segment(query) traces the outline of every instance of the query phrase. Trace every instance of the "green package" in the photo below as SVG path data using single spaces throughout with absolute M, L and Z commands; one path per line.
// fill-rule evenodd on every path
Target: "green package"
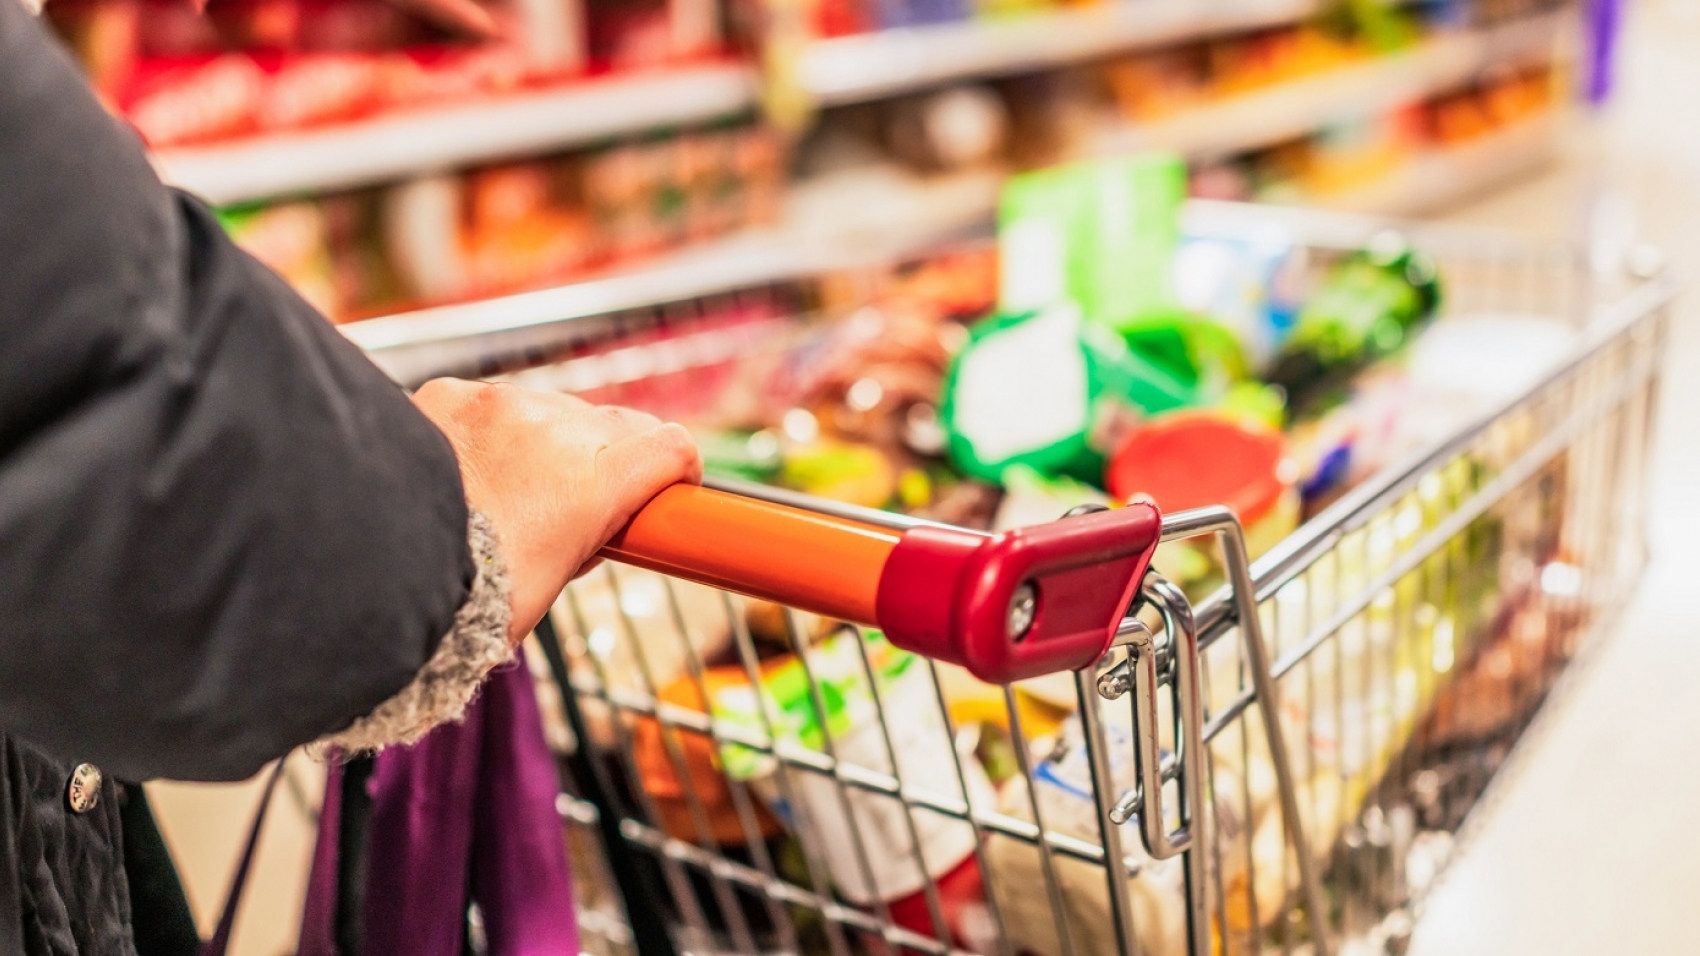
M 1367 249 L 1341 260 L 1303 307 L 1269 374 L 1269 382 L 1287 390 L 1292 408 L 1301 409 L 1365 365 L 1399 350 L 1438 310 L 1441 294 L 1436 265 L 1431 258 L 1410 248 L 1401 237 L 1390 235 L 1377 238 Z
M 710 710 L 715 719 L 760 739 L 771 731 L 775 743 L 784 742 L 817 751 L 825 750 L 828 737 L 836 739 L 851 733 L 854 723 L 867 720 L 875 710 L 873 694 L 868 685 L 866 666 L 883 690 L 902 678 L 918 660 L 914 654 L 893 647 L 878 630 L 846 627 L 808 651 L 808 666 L 796 658 L 762 673 L 759 685 L 721 688 L 711 699 Z M 727 742 L 720 746 L 721 763 L 731 778 L 748 781 L 773 773 L 776 763 L 770 753 Z
M 1193 392 L 1163 369 L 1132 351 L 1117 333 L 1084 319 L 1076 306 L 1066 302 L 1037 312 L 986 319 L 973 328 L 972 337 L 948 369 L 940 415 L 948 434 L 951 457 L 970 476 L 996 482 L 1010 465 L 1024 465 L 1046 475 L 1067 475 L 1098 486 L 1102 480 L 1104 459 L 1131 425 L 1142 418 L 1196 403 Z
M 1122 332 L 1176 314 L 1171 272 L 1179 242 L 1179 216 L 1186 189 L 1186 167 L 1179 155 L 1154 153 L 1129 158 L 1061 166 L 1012 177 L 999 200 L 999 239 L 1002 274 L 1001 305 L 1005 313 L 1020 314 L 1068 301 L 1076 303 L 1088 320 Z

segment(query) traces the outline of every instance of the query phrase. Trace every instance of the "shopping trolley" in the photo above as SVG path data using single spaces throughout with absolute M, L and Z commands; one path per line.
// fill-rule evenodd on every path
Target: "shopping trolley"
M 1055 522 L 994 535 L 742 484 L 668 489 L 602 552 L 610 561 L 569 588 L 537 635 L 571 733 L 571 793 L 560 802 L 582 878 L 577 902 L 587 952 L 1149 954 L 1398 952 L 1480 798 L 1550 690 L 1632 587 L 1643 563 L 1648 453 L 1672 281 L 1649 263 L 1602 270 L 1583 248 L 1408 224 L 1408 239 L 1435 256 L 1448 283 L 1449 312 L 1538 314 L 1579 329 L 1579 347 L 1536 382 L 1426 451 L 1361 483 L 1268 552 L 1253 558 L 1236 516 L 1222 507 L 1160 515 L 1148 504 L 1059 515 Z M 1194 224 L 1274 218 L 1322 253 L 1359 247 L 1387 224 L 1318 214 L 1195 205 Z M 1163 577 L 1165 550 L 1184 540 L 1214 548 L 1219 584 L 1192 594 Z M 994 788 L 987 767 L 1001 760 L 1006 778 Z

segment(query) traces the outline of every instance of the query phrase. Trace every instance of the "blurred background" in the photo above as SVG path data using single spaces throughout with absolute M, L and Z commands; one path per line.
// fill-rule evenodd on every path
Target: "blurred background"
M 229 231 L 409 386 L 438 374 L 503 378 L 645 408 L 693 424 L 715 472 L 980 527 L 1052 519 L 1072 503 L 1152 493 L 1167 510 L 1229 498 L 1270 543 L 1403 455 L 1468 423 L 1484 406 L 1424 416 L 1409 343 L 1447 297 L 1477 281 L 1367 230 L 1347 252 L 1293 265 L 1307 230 L 1359 236 L 1353 215 L 1408 217 L 1492 236 L 1572 243 L 1599 276 L 1663 260 L 1680 277 L 1700 247 L 1700 3 L 1671 0 L 491 0 L 501 36 L 471 41 L 375 0 L 212 0 L 203 14 L 181 0 L 50 0 L 44 15 L 82 63 L 101 98 L 146 141 L 162 177 L 214 203 Z M 1699 466 L 1685 435 L 1695 387 L 1679 370 L 1700 356 L 1686 298 L 1674 310 L 1662 351 L 1668 366 L 1650 473 L 1651 563 L 1605 605 L 1611 637 L 1564 678 L 1470 823 L 1475 834 L 1421 906 L 1409 943 L 1418 954 L 1700 952 L 1686 904 L 1700 891 L 1700 833 L 1684 812 L 1700 800 L 1700 775 L 1685 758 L 1700 711 L 1691 574 L 1700 564 Z M 1028 421 L 1060 374 L 1031 343 L 973 388 L 960 370 L 989 325 L 1066 304 L 1127 348 L 1088 354 L 1093 404 L 1105 379 L 1147 419 L 1201 408 L 1282 443 L 1279 468 L 1194 490 L 1191 476 L 1227 469 L 1215 451 L 1170 452 L 1181 477 L 1118 477 L 1110 446 L 1087 458 L 1026 454 L 1008 433 L 1053 428 L 1090 447 L 1101 420 Z M 268 822 L 233 952 L 262 956 L 293 953 L 324 768 L 296 755 Z M 153 785 L 154 801 L 204 932 L 214 923 L 259 792 L 250 785 Z M 1532 381 L 1554 341 L 1518 332 L 1431 346 L 1427 361 L 1465 376 Z M 1218 230 L 1214 200 L 1267 204 L 1267 214 Z M 1209 558 L 1172 552 L 1170 576 L 1212 581 Z M 1529 303 L 1551 291 L 1531 278 Z

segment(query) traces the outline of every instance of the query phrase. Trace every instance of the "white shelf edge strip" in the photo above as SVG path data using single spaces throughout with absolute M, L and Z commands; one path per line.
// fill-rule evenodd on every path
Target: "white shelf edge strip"
M 1320 8 L 1317 0 L 1115 0 L 1107 3 L 1043 14 L 892 30 L 819 41 L 803 54 L 802 85 L 826 104 L 846 103 L 966 77 L 1018 73 L 1110 55 L 1121 51 L 1213 33 L 1253 28 L 1301 19 Z
M 219 205 L 302 192 L 351 187 L 513 155 L 570 147 L 629 132 L 732 115 L 748 110 L 755 101 L 754 77 L 744 66 L 723 65 L 600 80 L 572 86 L 400 113 L 322 129 L 269 135 L 230 143 L 159 150 L 153 159 L 163 178 Z

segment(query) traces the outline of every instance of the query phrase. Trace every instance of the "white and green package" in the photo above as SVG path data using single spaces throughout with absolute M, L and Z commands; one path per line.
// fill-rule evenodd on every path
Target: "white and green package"
M 947 431 L 951 456 L 961 470 L 982 480 L 1000 481 L 1006 468 L 1019 463 L 1046 475 L 1068 475 L 1096 485 L 1103 481 L 1103 461 L 1129 427 L 1140 419 L 1194 403 L 1194 395 L 1168 372 L 1129 349 L 1124 340 L 1108 328 L 1086 321 L 1077 306 L 1066 302 L 1032 313 L 988 318 L 974 326 L 970 341 L 956 357 L 947 375 L 940 414 Z

